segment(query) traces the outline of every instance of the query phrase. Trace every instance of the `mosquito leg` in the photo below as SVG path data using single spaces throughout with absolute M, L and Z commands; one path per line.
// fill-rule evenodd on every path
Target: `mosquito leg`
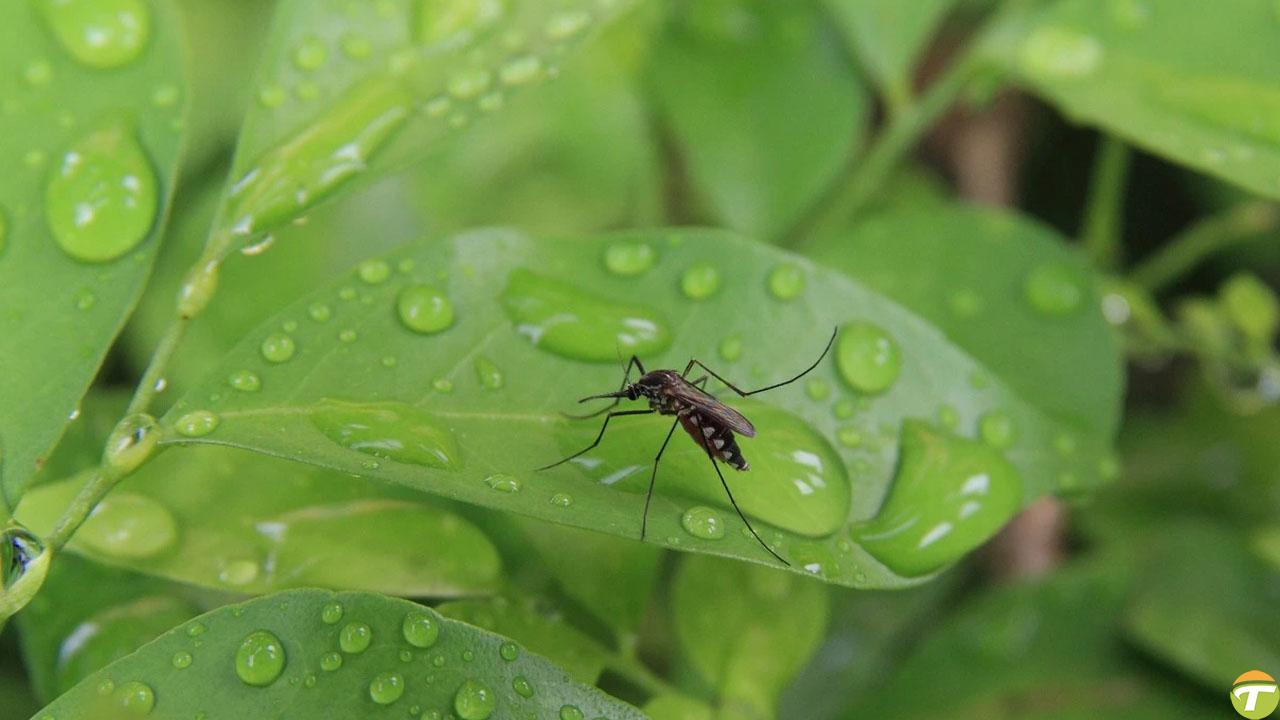
M 656 479 L 656 474 L 660 460 L 679 422 L 679 417 L 672 425 L 663 443 L 655 457 L 649 485 L 645 501 L 644 512 L 642 517 L 641 540 L 644 541 L 647 531 L 647 517 L 649 510 L 651 499 L 654 491 Z
M 614 398 L 612 403 L 596 411 L 584 414 L 561 413 L 561 415 L 569 419 L 577 420 L 593 418 L 611 410 L 621 402 L 622 398 Z M 642 376 L 645 372 L 644 368 L 637 355 L 632 355 L 626 366 L 622 382 L 618 390 L 621 391 L 628 385 L 630 372 L 633 366 L 637 368 Z
M 614 417 L 651 414 L 655 411 L 649 409 L 644 410 L 636 410 L 612 412 L 606 417 L 596 438 L 589 446 L 580 451 L 547 466 L 537 468 L 536 471 L 546 470 L 557 466 L 576 458 L 598 446 L 602 439 L 610 421 Z
M 787 385 L 798 380 L 816 368 L 830 350 L 836 338 L 835 330 L 822 353 L 815 362 L 802 372 L 787 380 L 762 388 L 750 391 L 745 391 L 739 388 L 721 376 L 697 359 L 691 359 L 681 376 L 686 376 L 694 366 L 698 366 L 739 395 L 744 397 L 760 393 Z
M 738 506 L 726 480 L 721 471 L 718 464 L 709 451 L 708 456 L 734 509 L 743 521 L 750 532 L 760 545 L 774 557 L 790 568 L 790 563 L 782 557 L 766 544 L 756 531 L 748 519 Z

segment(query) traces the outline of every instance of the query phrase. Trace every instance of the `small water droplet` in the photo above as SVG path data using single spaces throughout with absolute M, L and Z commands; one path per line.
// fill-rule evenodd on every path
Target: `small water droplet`
M 321 616 L 322 622 L 329 625 L 336 624 L 343 616 L 345 611 L 341 603 L 335 602 L 325 603 L 322 609 Z
M 863 442 L 863 436 L 856 428 L 850 427 L 844 427 L 839 430 L 837 434 L 837 438 L 842 445 L 849 448 L 856 448 L 861 446 Z
M 726 338 L 722 341 L 719 347 L 719 353 L 722 359 L 728 362 L 733 362 L 737 360 L 741 357 L 743 348 L 743 343 L 740 336 L 734 335 Z
M 479 354 L 474 361 L 474 365 L 476 376 L 482 387 L 486 389 L 493 390 L 500 389 L 504 383 L 504 377 L 501 371 L 495 363 L 485 356 Z
M 533 686 L 528 679 L 523 676 L 516 676 L 512 681 L 513 690 L 522 697 L 527 698 L 531 697 L 535 694 Z
M 339 332 L 338 337 L 340 342 L 348 344 L 352 343 L 358 339 L 358 334 L 354 329 L 346 328 Z
M 1054 446 L 1060 455 L 1064 456 L 1069 456 L 1075 453 L 1078 443 L 1074 436 L 1066 433 L 1062 433 L 1054 438 Z
M 541 59 L 534 55 L 523 55 L 512 59 L 503 65 L 499 72 L 500 79 L 505 85 L 512 86 L 524 85 L 538 78 L 542 70 Z
M 841 330 L 836 349 L 837 366 L 842 377 L 854 389 L 864 393 L 875 394 L 886 391 L 896 381 L 901 369 L 901 356 L 897 343 L 885 330 L 869 322 L 855 321 L 844 326 Z
M 184 669 L 190 667 L 193 661 L 193 657 L 191 653 L 186 651 L 178 651 L 172 658 L 172 666 L 178 669 Z
M 494 490 L 505 493 L 516 493 L 520 491 L 521 487 L 521 483 L 517 477 L 500 473 L 491 475 L 485 478 L 485 484 Z
M 584 720 L 584 716 L 581 710 L 577 707 L 573 705 L 565 705 L 561 707 L 559 714 L 560 720 Z
M 552 504 L 559 507 L 569 507 L 573 504 L 573 500 L 572 496 L 565 493 L 556 493 L 551 497 L 550 502 Z
M 230 586 L 239 587 L 247 585 L 257 579 L 260 570 L 258 561 L 246 558 L 228 560 L 219 572 L 218 581 Z
M 314 321 L 323 323 L 328 321 L 331 317 L 332 312 L 330 306 L 324 303 L 317 302 L 312 304 L 308 307 L 308 315 Z
M 98 69 L 112 69 L 128 64 L 139 56 L 147 44 L 150 27 L 150 11 L 143 0 L 99 0 L 74 2 L 56 1 L 39 3 L 49 25 L 64 50 L 83 65 Z
M 492 714 L 496 706 L 496 695 L 489 687 L 475 680 L 469 679 L 464 681 L 455 693 L 454 702 L 454 710 L 461 720 L 487 720 Z
M 1020 59 L 1023 66 L 1030 73 L 1056 79 L 1068 80 L 1086 77 L 1095 72 L 1101 64 L 1104 56 L 1103 46 L 1096 38 L 1068 28 L 1045 26 L 1033 31 L 1023 43 L 1020 53 Z
M 553 41 L 562 42 L 585 30 L 592 20 L 589 13 L 583 10 L 572 10 L 562 12 L 555 15 L 548 20 L 545 29 L 546 36 Z
M 432 383 L 433 388 L 437 391 L 443 393 L 448 393 L 452 392 L 454 386 L 452 381 L 446 378 L 437 378 Z
M 105 679 L 98 684 L 97 689 L 98 694 L 103 696 L 111 694 L 116 686 L 113 681 L 109 679 Z
M 957 412 L 953 406 L 943 404 L 938 408 L 938 420 L 940 425 L 945 428 L 953 430 L 957 428 L 959 424 L 959 417 Z
M 118 258 L 136 247 L 147 235 L 155 220 L 158 198 L 157 182 L 150 163 L 132 132 L 120 124 L 113 124 L 84 135 L 67 149 L 47 185 L 45 193 L 45 218 L 55 241 L 61 249 L 74 259 L 89 262 L 104 262 Z
M 156 107 L 167 108 L 176 105 L 180 95 L 177 86 L 170 84 L 163 84 L 154 89 L 151 96 L 151 101 Z
M 983 416 L 979 423 L 979 430 L 983 440 L 992 447 L 999 449 L 1004 449 L 1011 446 L 1015 438 L 1015 427 L 1010 417 L 999 411 L 991 411 Z
M 194 638 L 204 634 L 207 629 L 203 624 L 197 622 L 192 624 L 187 628 L 186 633 L 188 636 Z
M 171 512 L 156 500 L 138 494 L 118 491 L 110 494 L 96 506 L 76 535 L 77 541 L 99 553 L 116 558 L 143 558 L 152 556 L 171 546 L 177 538 L 177 523 Z
M 208 435 L 216 429 L 219 423 L 219 416 L 207 410 L 198 410 L 183 415 L 175 422 L 175 428 L 178 433 L 186 437 L 202 437 Z
M 362 653 L 368 648 L 372 640 L 372 630 L 366 623 L 352 622 L 344 626 L 339 633 L 339 646 L 344 653 L 355 654 Z
M 286 90 L 280 85 L 275 83 L 271 83 L 260 87 L 257 96 L 259 102 L 263 107 L 270 108 L 275 108 L 282 105 L 286 97 Z
M 806 283 L 804 274 L 798 266 L 790 263 L 784 263 L 775 267 L 771 272 L 768 278 L 768 287 L 771 294 L 779 300 L 788 301 L 798 297 L 803 291 Z
M 252 371 L 246 370 L 241 370 L 231 374 L 228 378 L 228 384 L 233 388 L 242 392 L 256 392 L 260 390 L 261 386 L 261 381 L 259 376 Z
M 830 386 L 825 380 L 819 379 L 811 379 L 806 384 L 806 393 L 811 400 L 818 401 L 826 400 L 830 393 Z
M 308 36 L 303 38 L 295 48 L 292 55 L 293 63 L 298 69 L 306 71 L 313 71 L 323 66 L 327 58 L 327 50 L 323 42 L 315 36 Z
M 85 288 L 78 291 L 75 295 L 75 305 L 78 310 L 85 311 L 92 309 L 96 303 L 96 295 L 90 290 Z
M 725 533 L 725 525 L 723 517 L 716 510 L 703 506 L 694 506 L 685 511 L 681 519 L 681 524 L 689 534 L 702 539 L 721 539 Z
M 369 686 L 369 695 L 374 702 L 381 705 L 388 705 L 399 699 L 403 694 L 405 687 L 405 681 L 401 674 L 393 672 L 383 672 L 374 677 Z
M 641 242 L 622 241 L 610 244 L 604 251 L 603 262 L 606 269 L 613 274 L 623 276 L 634 276 L 642 274 L 652 267 L 656 259 L 656 253 L 649 244 Z
M 454 310 L 451 301 L 441 292 L 435 288 L 427 285 L 414 285 L 405 288 L 399 295 L 397 302 L 397 309 L 399 317 L 404 326 L 417 333 L 428 334 L 438 333 L 450 327 L 454 321 Z
M 499 654 L 501 658 L 509 662 L 516 660 L 519 656 L 519 649 L 516 644 L 508 641 L 501 644 L 499 648 Z
M 320 666 L 323 671 L 330 672 L 338 670 L 343 665 L 343 659 L 341 654 L 337 652 L 328 652 L 320 657 Z
M 155 695 L 153 689 L 147 684 L 137 681 L 129 681 L 118 686 L 112 696 L 126 716 L 139 717 L 147 715 L 151 712 L 155 704 Z
M 406 649 L 407 650 L 402 650 L 399 654 L 399 658 L 402 662 L 407 663 L 412 662 L 413 656 L 412 652 Z
M 285 651 L 283 645 L 277 636 L 265 630 L 258 630 L 247 635 L 237 650 L 234 660 L 234 668 L 237 675 L 245 684 L 257 687 L 264 687 L 273 683 L 283 672 L 286 662 Z
M 51 65 L 48 61 L 42 60 L 37 60 L 26 65 L 23 72 L 24 78 L 30 85 L 37 86 L 42 86 L 47 84 L 53 79 L 53 70 Z
M 718 290 L 721 281 L 718 269 L 709 262 L 698 262 L 686 269 L 681 278 L 681 289 L 685 296 L 694 300 L 700 300 L 708 298 Z
M 454 97 L 460 100 L 467 100 L 476 98 L 489 89 L 492 83 L 492 76 L 490 72 L 481 68 L 477 68 L 460 72 L 451 77 L 447 83 L 447 91 Z
M 1036 267 L 1027 276 L 1024 283 L 1024 293 L 1027 300 L 1035 310 L 1044 315 L 1053 316 L 1065 316 L 1076 312 L 1083 304 L 1085 292 L 1083 281 L 1078 271 L 1071 266 L 1061 263 L 1047 263 Z
M 984 308 L 985 303 L 981 295 L 972 290 L 962 289 L 954 292 L 948 298 L 948 307 L 955 316 L 964 319 L 971 319 L 979 315 Z
M 295 355 L 296 346 L 292 338 L 286 334 L 280 333 L 273 333 L 263 340 L 260 349 L 263 358 L 272 363 L 285 363 Z
M 371 259 L 360 263 L 357 269 L 357 275 L 364 282 L 368 284 L 374 285 L 382 283 L 390 276 L 391 270 L 390 265 L 385 261 L 381 259 Z
M 416 610 L 407 614 L 402 623 L 402 633 L 406 641 L 415 647 L 422 648 L 430 648 L 437 642 L 441 628 L 441 620 L 433 611 L 425 610 Z

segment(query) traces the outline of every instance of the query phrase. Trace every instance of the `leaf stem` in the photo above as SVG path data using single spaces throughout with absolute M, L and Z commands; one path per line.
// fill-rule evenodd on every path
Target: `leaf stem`
M 1113 136 L 1108 135 L 1103 137 L 1095 159 L 1086 203 L 1081 236 L 1081 242 L 1095 268 L 1105 271 L 1113 270 L 1119 260 L 1126 183 L 1130 164 L 1131 155 L 1126 143 Z
M 672 694 L 680 694 L 680 692 L 637 659 L 619 653 L 611 656 L 608 661 L 609 668 L 648 693 L 653 696 Z
M 1176 236 L 1131 271 L 1128 280 L 1154 294 L 1181 277 L 1210 256 L 1227 248 L 1253 240 L 1260 234 L 1269 233 L 1280 228 L 1280 206 L 1270 202 L 1258 200 L 1247 200 L 1199 221 Z

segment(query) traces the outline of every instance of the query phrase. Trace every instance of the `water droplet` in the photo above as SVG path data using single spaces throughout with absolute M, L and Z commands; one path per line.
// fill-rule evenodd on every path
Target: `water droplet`
M 312 304 L 308 308 L 308 314 L 311 319 L 317 322 L 327 322 L 331 317 L 331 308 L 326 304 L 317 302 Z
M 399 658 L 402 662 L 407 663 L 412 662 L 413 656 L 412 652 L 406 649 L 407 650 L 402 650 L 399 654 Z
M 1103 46 L 1096 38 L 1068 28 L 1046 26 L 1035 29 L 1024 42 L 1020 52 L 1020 59 L 1023 66 L 1030 73 L 1051 78 L 1067 80 L 1086 77 L 1095 72 L 1101 64 L 1104 54 Z
M 740 358 L 743 350 L 743 343 L 741 337 L 734 335 L 724 339 L 719 346 L 719 353 L 722 359 L 728 362 L 734 362 Z
M 839 430 L 837 434 L 837 438 L 842 445 L 849 448 L 856 448 L 861 446 L 863 442 L 863 436 L 856 428 L 850 427 L 844 427 Z
M 343 659 L 341 654 L 337 652 L 328 652 L 321 656 L 320 661 L 320 666 L 323 671 L 330 672 L 338 670 L 343 665 Z
M 656 259 L 656 253 L 648 243 L 623 241 L 610 244 L 604 251 L 603 262 L 606 269 L 613 274 L 623 276 L 635 276 L 643 273 L 652 267 Z
M 54 239 L 62 250 L 75 259 L 88 262 L 104 262 L 118 258 L 134 248 L 144 239 L 154 223 L 157 207 L 157 182 L 150 163 L 132 133 L 121 124 L 113 124 L 83 136 L 64 153 L 58 167 L 52 174 L 45 191 L 45 218 Z
M 48 84 L 53 79 L 53 69 L 49 62 L 44 60 L 38 60 L 30 63 L 24 68 L 24 77 L 27 82 L 34 86 L 40 86 Z
M 207 628 L 202 624 L 197 622 L 192 624 L 187 628 L 186 633 L 189 637 L 198 637 L 206 632 Z
M 134 413 L 121 419 L 111 433 L 104 448 L 103 464 L 112 468 L 123 475 L 132 472 L 154 452 L 159 436 L 155 419 L 151 416 L 144 413 Z
M 584 716 L 581 710 L 575 706 L 571 705 L 565 705 L 561 707 L 559 714 L 560 720 L 584 720 Z
M 208 435 L 216 429 L 219 423 L 219 416 L 207 410 L 198 410 L 183 415 L 175 422 L 175 428 L 178 433 L 186 437 L 202 437 Z
M 439 392 L 444 393 L 450 393 L 453 389 L 453 385 L 452 381 L 446 378 L 437 378 L 432 383 L 433 388 Z
M 369 39 L 361 35 L 349 33 L 340 38 L 340 46 L 343 54 L 350 59 L 355 60 L 361 60 L 369 57 L 372 51 L 372 45 Z
M 516 644 L 508 641 L 501 644 L 499 648 L 499 654 L 501 658 L 507 661 L 513 661 L 517 659 L 519 655 L 519 649 Z
M 227 561 L 221 569 L 218 577 L 219 581 L 229 586 L 242 587 L 256 580 L 259 574 L 259 564 L 255 560 L 244 558 Z
M 190 667 L 193 661 L 193 657 L 191 653 L 186 651 L 178 651 L 172 658 L 172 666 L 178 669 L 184 669 Z
M 698 262 L 686 269 L 681 278 L 681 288 L 686 297 L 695 300 L 700 300 L 708 298 L 718 290 L 721 281 L 719 271 L 711 264 L 707 262 Z
M 402 634 L 408 643 L 419 648 L 430 648 L 437 642 L 440 633 L 441 625 L 440 618 L 432 611 L 424 610 L 410 612 L 402 622 Z
M 474 366 L 477 378 L 482 387 L 491 390 L 500 389 L 504 383 L 504 378 L 502 372 L 494 362 L 483 355 L 478 355 L 474 362 Z
M 393 703 L 401 697 L 405 688 L 405 681 L 401 674 L 393 672 L 383 672 L 374 677 L 369 686 L 369 695 L 374 702 L 381 705 L 387 705 Z
M 505 104 L 505 97 L 500 91 L 493 91 L 482 96 L 477 104 L 480 110 L 484 112 L 493 112 L 502 108 Z
M 502 66 L 499 73 L 500 80 L 506 85 L 513 86 L 524 85 L 538 78 L 541 73 L 542 67 L 541 59 L 534 55 L 525 55 L 512 59 Z
M 285 89 L 280 84 L 271 83 L 260 88 L 257 95 L 258 101 L 263 107 L 270 108 L 276 108 L 283 104 L 286 97 Z
M 523 676 L 516 676 L 512 681 L 513 690 L 522 697 L 527 698 L 531 697 L 535 694 L 533 686 L 528 679 Z
M 372 630 L 366 623 L 352 622 L 344 626 L 339 633 L 339 646 L 344 653 L 355 654 L 362 653 L 368 648 L 372 640 Z
M 508 475 L 499 473 L 488 476 L 484 481 L 491 489 L 505 493 L 516 493 L 520 491 L 521 487 L 521 483 L 518 478 Z
M 112 693 L 115 687 L 115 685 L 113 681 L 109 679 L 104 679 L 97 687 L 97 691 L 99 695 L 108 695 Z
M 357 269 L 358 277 L 364 282 L 368 284 L 379 284 L 383 282 L 390 276 L 391 270 L 390 265 L 385 261 L 381 259 L 371 259 L 360 263 Z
M 339 332 L 338 338 L 341 342 L 349 344 L 358 339 L 358 333 L 353 329 L 347 328 Z
M 139 717 L 148 715 L 155 706 L 155 695 L 150 685 L 137 681 L 129 681 L 118 686 L 112 695 L 113 698 L 127 716 Z
M 306 71 L 313 71 L 321 67 L 327 59 L 327 50 L 323 42 L 315 36 L 307 36 L 301 40 L 294 50 L 292 55 L 293 63 L 298 69 Z
M 558 13 L 548 20 L 545 29 L 547 37 L 555 42 L 564 41 L 583 31 L 591 22 L 591 15 L 583 10 L 574 10 Z
M 1071 314 L 1078 310 L 1083 304 L 1085 292 L 1083 281 L 1076 269 L 1064 263 L 1049 263 L 1038 266 L 1027 275 L 1024 284 L 1024 293 L 1027 300 L 1035 310 L 1045 315 L 1056 316 L 1063 316 Z
M 702 539 L 721 539 L 725 533 L 725 525 L 723 517 L 716 511 L 704 506 L 694 506 L 685 511 L 681 519 L 681 524 L 689 534 Z
M 1004 449 L 1011 446 L 1015 438 L 1015 427 L 1008 415 L 998 411 L 993 411 L 984 415 L 979 422 L 979 430 L 983 440 L 992 447 L 999 449 Z
M 247 370 L 241 370 L 231 374 L 228 378 L 228 384 L 235 389 L 244 392 L 256 392 L 260 390 L 261 386 L 261 381 L 259 376 L 254 372 Z
M 86 311 L 92 308 L 96 303 L 96 297 L 92 291 L 84 287 L 75 294 L 75 305 L 78 310 Z
M 854 529 L 853 535 L 872 555 L 899 574 L 912 577 L 930 573 L 954 561 L 990 538 L 1019 508 L 1023 488 L 1015 470 L 999 452 L 986 445 L 939 432 L 917 421 L 907 421 L 903 426 L 900 461 L 888 497 L 874 519 Z
M 492 85 L 492 74 L 485 69 L 477 68 L 459 72 L 449 79 L 447 83 L 447 91 L 454 97 L 460 100 L 466 100 L 476 98 L 486 91 Z
M 512 272 L 501 299 L 505 309 L 516 325 L 517 331 L 526 336 L 537 346 L 569 358 L 601 362 L 616 362 L 616 353 L 646 355 L 662 351 L 670 345 L 671 338 L 665 324 L 649 309 L 612 303 L 565 284 L 522 270 Z
M 550 502 L 552 504 L 559 507 L 570 507 L 573 503 L 573 497 L 565 493 L 556 493 L 551 497 Z
M 867 322 L 855 321 L 844 326 L 840 333 L 836 349 L 837 366 L 841 375 L 850 386 L 861 392 L 873 394 L 884 392 L 896 381 L 901 369 L 900 351 L 896 342 L 888 333 L 878 326 Z
M 51 0 L 40 4 L 50 28 L 65 51 L 82 64 L 99 69 L 111 69 L 127 64 L 139 56 L 148 41 L 150 26 L 150 11 L 143 0 L 99 0 L 74 2 Z
M 151 101 L 156 107 L 165 108 L 175 106 L 179 98 L 179 90 L 175 85 L 169 84 L 164 84 L 155 88 L 151 96 Z
M 273 333 L 263 340 L 260 348 L 262 356 L 268 361 L 274 363 L 285 363 L 295 355 L 296 346 L 293 340 L 289 335 L 282 333 Z
M 77 541 L 99 553 L 118 558 L 143 558 L 152 556 L 172 545 L 177 536 L 177 523 L 171 512 L 157 501 L 139 494 L 118 491 L 110 494 L 95 508 L 76 535 Z
M 21 525 L 11 520 L 0 532 L 0 596 L 6 600 L 9 608 L 20 609 L 28 601 L 21 596 L 28 592 L 27 600 L 39 589 L 48 570 L 51 554 L 47 553 L 41 539 Z
M 321 616 L 322 622 L 330 625 L 335 624 L 344 616 L 344 609 L 341 603 L 335 602 L 325 603 L 322 609 Z
M 775 267 L 771 272 L 768 278 L 768 287 L 771 294 L 777 299 L 787 301 L 796 298 L 803 292 L 805 285 L 805 276 L 799 267 L 790 263 L 784 263 Z
M 489 687 L 475 680 L 468 679 L 464 681 L 457 691 L 454 698 L 454 709 L 461 720 L 487 720 L 492 714 L 496 706 L 496 695 Z
M 830 393 L 830 386 L 825 380 L 819 379 L 811 379 L 806 384 L 806 393 L 813 401 L 821 401 L 827 398 Z
M 273 683 L 282 673 L 286 663 L 285 651 L 280 639 L 270 632 L 262 630 L 251 633 L 243 640 L 236 653 L 234 661 L 235 672 L 242 682 L 251 686 L 264 687 Z
M 400 320 L 409 329 L 417 333 L 428 334 L 438 333 L 450 327 L 454 321 L 454 310 L 451 301 L 441 292 L 435 288 L 427 285 L 411 285 L 400 292 L 397 302 L 397 309 Z

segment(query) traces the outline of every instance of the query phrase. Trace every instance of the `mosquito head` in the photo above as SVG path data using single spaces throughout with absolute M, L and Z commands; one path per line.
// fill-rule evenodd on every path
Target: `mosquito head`
M 633 383 L 616 392 L 589 396 L 579 399 L 579 403 L 597 399 L 602 399 L 623 398 L 631 400 L 635 400 L 644 393 Z

